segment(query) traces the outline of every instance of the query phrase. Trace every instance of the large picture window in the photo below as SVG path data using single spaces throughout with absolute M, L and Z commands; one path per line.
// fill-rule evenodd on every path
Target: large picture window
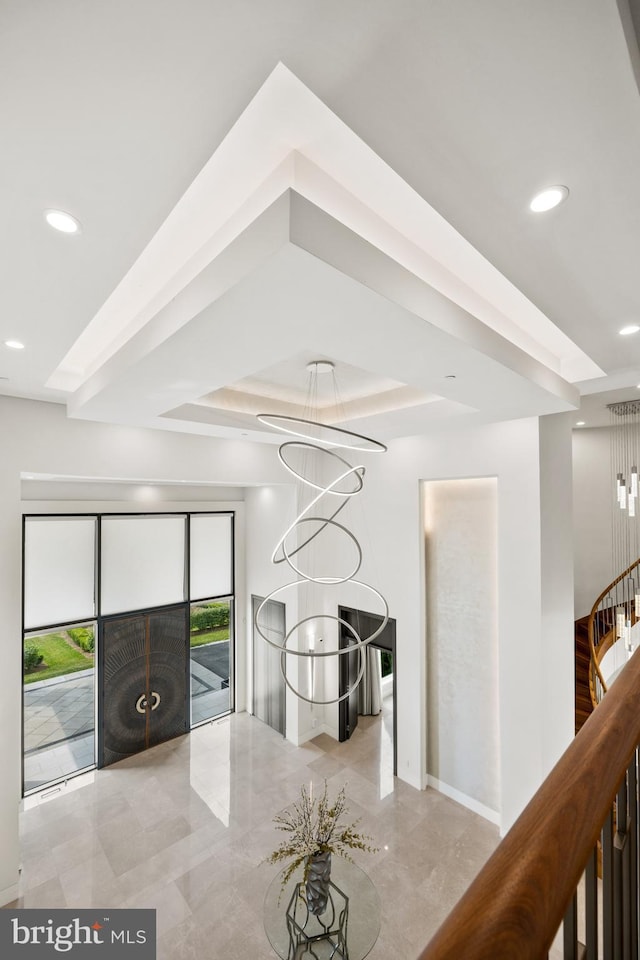
M 183 661 L 191 679 L 191 722 L 192 726 L 233 710 L 234 621 L 233 518 L 232 512 L 171 514 L 31 515 L 24 517 L 23 679 L 24 793 L 33 792 L 96 765 L 96 715 L 103 707 L 96 695 L 98 684 L 96 655 L 104 617 L 181 605 L 191 623 Z
M 105 615 L 171 604 L 185 600 L 185 542 L 186 516 L 103 516 L 101 528 L 101 559 L 100 614 Z
M 95 587 L 96 517 L 53 516 L 26 518 L 24 532 L 24 625 L 26 629 L 45 625 L 63 623 L 95 616 Z
M 233 519 L 231 515 L 203 515 L 191 515 L 190 532 L 190 600 L 196 600 L 208 597 L 225 597 L 233 593 L 233 566 L 231 562 L 233 538 Z

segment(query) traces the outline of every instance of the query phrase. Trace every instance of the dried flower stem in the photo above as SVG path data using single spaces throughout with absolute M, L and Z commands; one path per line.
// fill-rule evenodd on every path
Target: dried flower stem
M 274 852 L 265 859 L 269 863 L 278 863 L 284 860 L 290 861 L 282 872 L 282 889 L 299 866 L 304 865 L 303 883 L 307 880 L 310 858 L 317 854 L 329 851 L 354 862 L 349 852 L 356 849 L 374 853 L 379 849 L 373 846 L 373 838 L 356 830 L 360 819 L 347 824 L 342 824 L 341 819 L 347 810 L 346 787 L 341 788 L 332 804 L 329 800 L 327 783 L 325 779 L 323 794 L 317 799 L 312 799 L 305 786 L 301 787 L 300 798 L 288 809 L 274 817 L 275 828 L 289 835 Z

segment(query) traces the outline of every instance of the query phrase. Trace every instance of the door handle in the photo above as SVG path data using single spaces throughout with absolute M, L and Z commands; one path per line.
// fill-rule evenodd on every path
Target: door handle
M 157 692 L 153 691 L 151 693 L 150 702 L 147 698 L 146 694 L 141 694 L 136 702 L 136 711 L 142 714 L 145 714 L 148 707 L 153 711 L 157 709 L 161 701 L 160 695 Z

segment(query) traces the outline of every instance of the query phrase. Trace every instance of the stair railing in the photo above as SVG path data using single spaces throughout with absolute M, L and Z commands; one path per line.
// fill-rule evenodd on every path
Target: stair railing
M 629 636 L 630 628 L 638 620 L 640 613 L 640 559 L 638 559 L 621 574 L 601 593 L 591 610 L 588 622 L 588 633 L 590 652 L 589 687 L 593 707 L 598 705 L 607 691 L 608 686 L 601 669 L 602 661 L 605 655 L 618 640 L 622 641 Z
M 480 873 L 421 954 L 419 960 L 544 960 L 563 921 L 562 946 L 564 960 L 635 959 L 639 956 L 638 770 L 640 735 L 640 653 L 636 653 L 573 741 Z M 578 913 L 584 920 L 584 932 L 578 938 Z M 602 851 L 602 867 L 598 866 L 598 846 Z M 577 891 L 581 879 L 579 901 Z

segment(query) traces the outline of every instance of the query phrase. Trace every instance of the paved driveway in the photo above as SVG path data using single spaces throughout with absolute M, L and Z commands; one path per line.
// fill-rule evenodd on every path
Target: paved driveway
M 226 712 L 230 709 L 229 677 L 230 673 L 230 644 L 228 640 L 215 642 L 191 648 L 191 722 L 194 724 Z

